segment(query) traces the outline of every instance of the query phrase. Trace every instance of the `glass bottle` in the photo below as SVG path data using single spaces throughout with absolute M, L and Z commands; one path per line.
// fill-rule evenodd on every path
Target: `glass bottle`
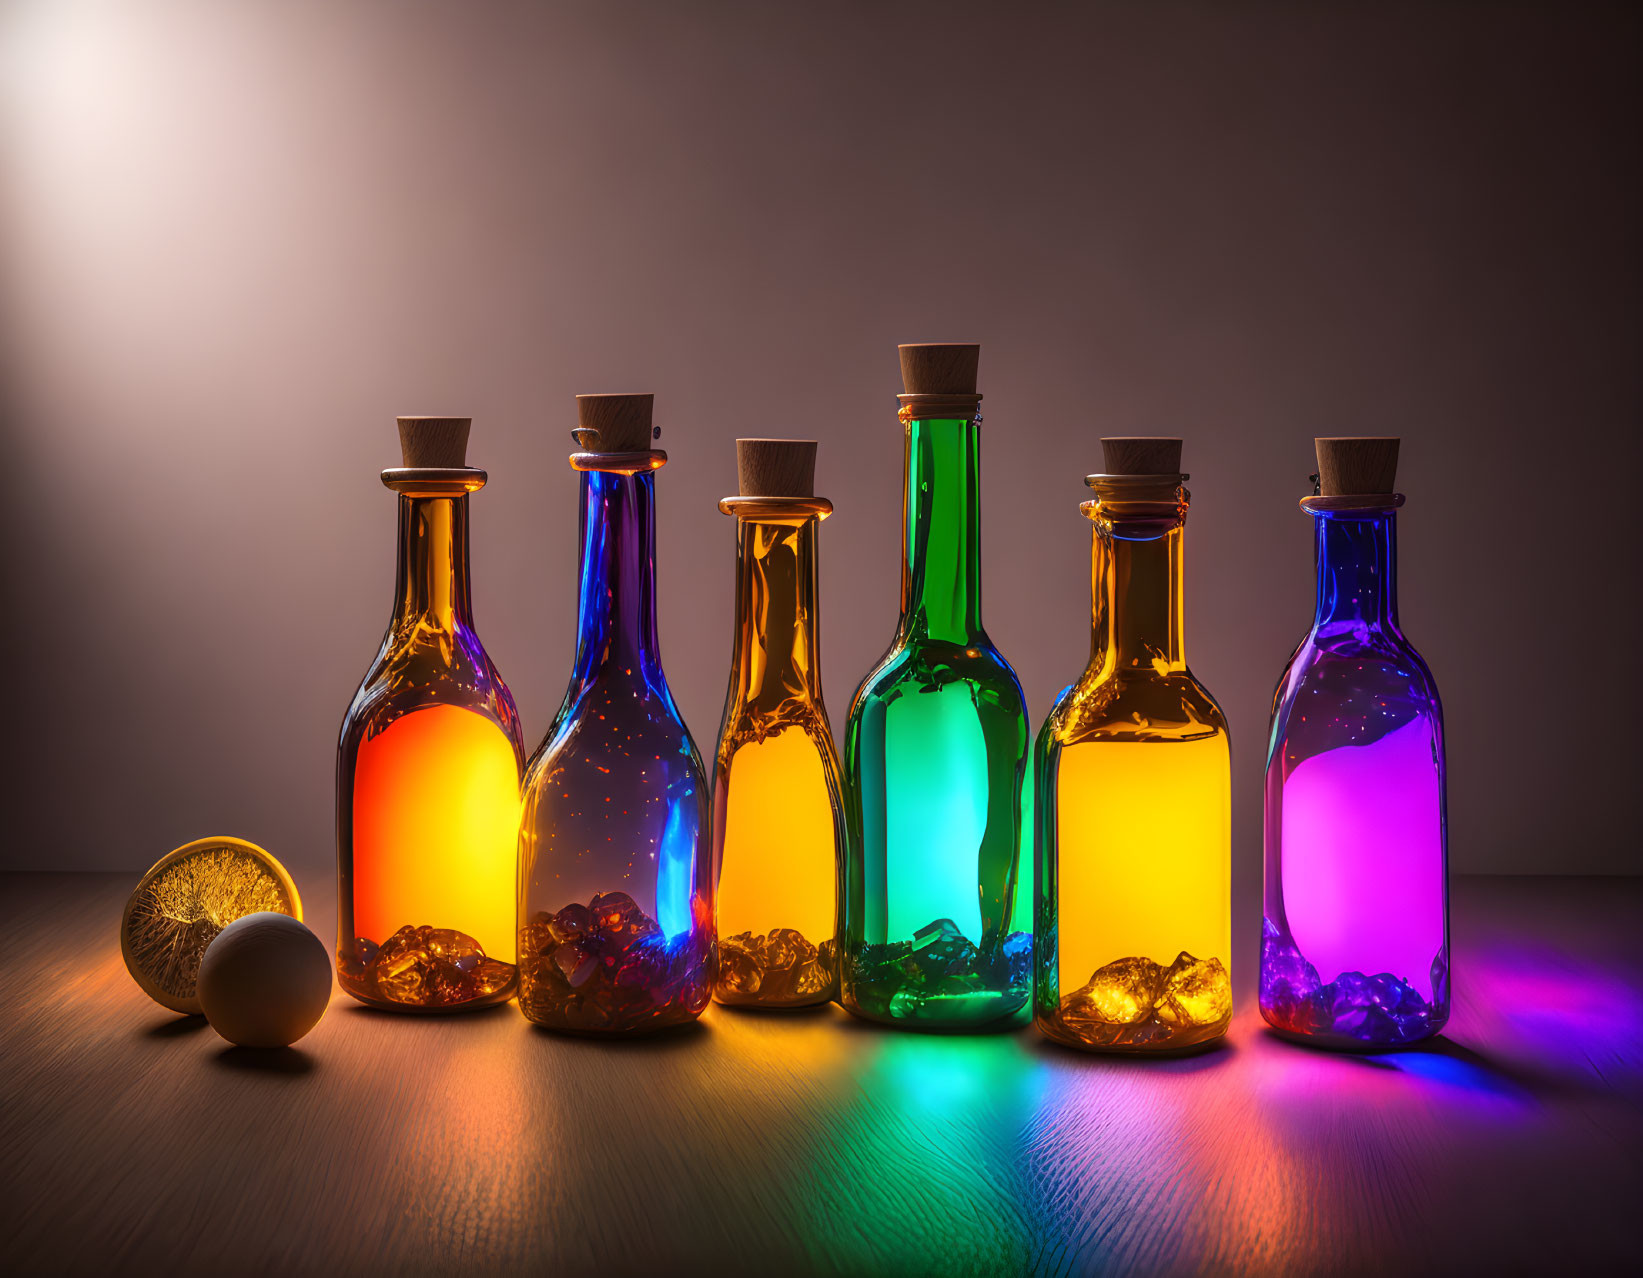
M 655 476 L 667 454 L 651 450 L 651 395 L 578 395 L 578 451 L 569 460 L 581 476 L 578 645 L 569 687 L 550 729 L 527 765 L 519 840 L 520 1008 L 529 1020 L 549 1028 L 604 1035 L 641 1033 L 692 1021 L 710 1001 L 715 955 L 709 829 L 709 791 L 698 754 L 676 707 L 660 662 L 655 613 Z
M 844 750 L 852 829 L 844 879 L 840 1003 L 858 1017 L 929 1028 L 977 1026 L 1006 1019 L 1025 1006 L 1030 988 L 1031 921 L 1023 916 L 1019 857 L 1028 732 L 1021 686 L 982 628 L 979 554 L 977 345 L 901 346 L 904 387 L 900 416 L 905 430 L 901 615 L 891 647 L 859 687 L 850 711 Z
M 509 999 L 515 988 L 515 934 L 511 907 L 523 742 L 514 702 L 473 628 L 468 555 L 469 495 L 485 485 L 487 474 L 464 464 L 470 419 L 403 417 L 398 420 L 404 466 L 382 472 L 382 483 L 399 494 L 398 568 L 392 617 L 376 660 L 354 696 L 342 724 L 338 754 L 338 980 L 347 993 L 372 1006 L 402 1011 L 441 1011 L 488 1006 Z
M 1183 641 L 1183 527 L 1188 505 L 1178 439 L 1102 439 L 1107 473 L 1086 478 L 1097 498 L 1081 507 L 1092 523 L 1092 658 L 1079 680 L 1064 692 L 1039 733 L 1035 755 L 1038 800 L 1035 1023 L 1046 1036 L 1075 1047 L 1116 1052 L 1175 1051 L 1221 1038 L 1230 1023 L 1230 753 L 1225 716 L 1185 663 Z
M 1402 632 L 1397 611 L 1395 514 L 1404 497 L 1394 492 L 1398 439 L 1317 439 L 1320 484 L 1301 504 L 1315 519 L 1317 594 L 1313 626 L 1290 660 L 1276 690 L 1265 789 L 1265 900 L 1259 998 L 1262 1015 L 1278 1032 L 1320 1045 L 1360 1049 L 1413 1042 L 1438 1032 L 1448 1019 L 1450 993 L 1443 723 L 1437 689 L 1427 666 Z
M 815 441 L 738 439 L 739 494 L 718 503 L 737 523 L 736 616 L 732 668 L 714 770 L 714 826 L 719 967 L 715 996 L 719 1002 L 777 1008 L 824 1004 L 836 995 L 837 884 L 844 829 L 838 758 L 823 701 L 819 665 L 817 528 L 833 507 L 813 494 Z

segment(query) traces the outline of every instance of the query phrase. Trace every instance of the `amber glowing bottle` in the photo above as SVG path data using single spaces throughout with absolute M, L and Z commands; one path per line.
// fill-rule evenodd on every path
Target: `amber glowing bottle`
M 710 1002 L 715 958 L 708 784 L 696 749 L 674 703 L 660 660 L 655 614 L 655 477 L 667 454 L 651 448 L 651 395 L 578 396 L 578 451 L 570 461 L 581 477 L 581 532 L 577 652 L 565 700 L 527 768 L 519 841 L 520 1008 L 529 1020 L 549 1028 L 594 1035 L 630 1035 L 688 1023 Z
M 338 979 L 350 995 L 373 1006 L 404 1011 L 443 1011 L 492 1005 L 512 996 L 516 976 L 513 895 L 522 741 L 515 704 L 473 629 L 468 570 L 468 503 L 488 477 L 464 464 L 469 419 L 412 417 L 398 419 L 404 466 L 382 472 L 382 483 L 399 494 L 398 566 L 393 614 L 377 658 L 358 689 L 343 721 L 338 754 Z
M 817 530 L 832 504 L 813 495 L 815 441 L 743 439 L 737 441 L 740 493 L 719 503 L 737 522 L 736 613 L 732 668 L 714 770 L 714 822 L 719 969 L 714 995 L 720 1002 L 778 1008 L 826 1003 L 836 992 L 837 880 L 843 833 L 838 757 L 821 694 L 817 598 Z
M 1219 706 L 1186 666 L 1183 648 L 1183 527 L 1188 505 L 1178 439 L 1103 439 L 1106 473 L 1087 477 L 1097 497 L 1082 508 L 1094 525 L 1092 561 L 1092 657 L 1081 678 L 1063 694 L 1040 731 L 1035 758 L 1038 793 L 1035 1025 L 1050 1038 L 1079 1048 L 1125 1052 L 1172 1051 L 1224 1036 L 1230 1021 L 1230 759 L 1226 724 Z

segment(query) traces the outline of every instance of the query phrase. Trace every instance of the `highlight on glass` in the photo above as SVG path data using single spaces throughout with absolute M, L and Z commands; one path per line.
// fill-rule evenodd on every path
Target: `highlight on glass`
M 844 831 L 839 762 L 823 701 L 820 672 L 817 554 L 818 524 L 832 512 L 831 502 L 814 496 L 815 441 L 738 439 L 739 494 L 718 503 L 736 521 L 737 559 L 732 667 L 714 769 L 714 827 L 719 968 L 714 997 L 722 1003 L 777 1008 L 822 1004 L 836 995 L 837 882 Z
M 1019 872 L 1028 730 L 1020 683 L 982 627 L 979 542 L 979 346 L 935 343 L 900 347 L 904 386 L 899 417 L 904 431 L 903 562 L 900 618 L 889 650 L 863 681 L 850 708 L 844 750 L 851 830 L 844 880 L 840 1002 L 857 1016 L 900 1026 L 965 1027 L 1002 1021 L 1026 1006 L 1031 982 L 1030 884 Z
M 1315 618 L 1277 686 L 1265 785 L 1265 875 L 1260 994 L 1261 1015 L 1279 1032 L 1323 1045 L 1352 1048 L 1400 1045 L 1433 1035 L 1447 1022 L 1450 1002 L 1444 748 L 1441 705 L 1431 673 L 1400 627 L 1397 604 L 1395 519 L 1404 498 L 1394 490 L 1399 441 L 1395 438 L 1319 438 L 1317 442 L 1318 490 L 1300 504 L 1314 519 L 1317 585 Z
M 659 655 L 655 607 L 655 476 L 668 457 L 652 447 L 652 395 L 578 395 L 577 451 L 569 461 L 581 477 L 578 648 L 565 699 L 527 768 L 518 840 L 519 1005 L 527 1019 L 549 1028 L 599 1035 L 636 1034 L 686 1023 L 699 1016 L 710 1000 L 715 964 L 708 787 L 699 756 L 671 695 Z
M 1227 726 L 1219 706 L 1186 665 L 1183 635 L 1183 530 L 1188 504 L 1179 438 L 1103 438 L 1105 473 L 1086 477 L 1097 497 L 1080 508 L 1092 523 L 1092 658 L 1077 682 L 1065 690 L 1040 731 L 1034 755 L 1037 784 L 1035 1025 L 1053 1040 L 1088 1050 L 1142 1053 L 1196 1047 L 1224 1036 L 1231 1019 L 1230 948 L 1230 759 Z
M 515 930 L 511 907 L 523 745 L 515 704 L 473 628 L 468 554 L 469 496 L 485 485 L 486 472 L 466 466 L 469 418 L 402 417 L 398 422 L 404 466 L 383 471 L 382 482 L 398 494 L 398 550 L 394 606 L 382 647 L 347 709 L 340 735 L 337 778 L 338 911 L 337 977 L 344 991 L 371 1006 L 402 1011 L 439 1011 L 490 1006 L 515 992 Z

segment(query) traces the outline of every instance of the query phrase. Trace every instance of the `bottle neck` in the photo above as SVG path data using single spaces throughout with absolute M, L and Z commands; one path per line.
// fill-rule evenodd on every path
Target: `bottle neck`
M 472 626 L 468 547 L 468 496 L 415 496 L 402 493 L 399 497 L 398 561 L 394 615 L 395 626 L 417 625 L 443 630 Z
M 1129 523 L 1096 518 L 1092 550 L 1092 663 L 1106 675 L 1124 671 L 1149 670 L 1161 674 L 1185 671 L 1183 629 L 1183 526 L 1179 520 L 1164 528 L 1156 521 Z
M 631 474 L 591 470 L 581 472 L 578 647 L 572 681 L 586 681 L 610 669 L 645 676 L 659 667 L 654 588 L 654 472 Z
M 975 419 L 914 419 L 908 424 L 905 451 L 903 532 L 902 625 L 903 635 L 920 634 L 936 640 L 965 644 L 981 632 L 979 525 L 979 430 Z
M 1343 629 L 1397 629 L 1396 558 L 1395 514 L 1391 510 L 1370 512 L 1315 512 L 1315 547 L 1317 590 L 1314 631 L 1325 632 Z
M 794 696 L 818 703 L 821 697 L 819 669 L 819 631 L 816 542 L 818 519 L 814 514 L 785 519 L 738 518 L 738 545 L 735 650 L 733 668 L 733 693 L 743 704 L 769 700 L 773 705 Z

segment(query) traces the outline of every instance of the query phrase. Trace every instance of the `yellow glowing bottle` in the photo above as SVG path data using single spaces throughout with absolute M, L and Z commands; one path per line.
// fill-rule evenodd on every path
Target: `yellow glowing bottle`
M 511 997 L 516 979 L 514 905 L 522 741 L 515 704 L 473 629 L 468 576 L 468 500 L 486 481 L 486 472 L 465 466 L 468 418 L 399 418 L 404 467 L 383 471 L 382 482 L 399 494 L 398 566 L 393 614 L 377 658 L 355 695 L 343 723 L 338 758 L 338 979 L 347 992 L 369 1005 L 401 1011 L 439 1011 L 487 1006 Z
M 832 512 L 830 501 L 813 496 L 814 441 L 738 439 L 739 495 L 721 500 L 719 509 L 737 518 L 737 599 L 732 669 L 714 771 L 714 822 L 719 962 L 715 998 L 722 1003 L 794 1008 L 827 1002 L 836 993 L 837 877 L 843 830 L 838 758 L 822 698 L 819 664 L 816 537 L 818 523 Z
M 1230 763 L 1226 723 L 1217 703 L 1188 670 L 1183 654 L 1182 530 L 1188 502 L 1177 439 L 1103 439 L 1106 473 L 1087 478 L 1097 497 L 1082 508 L 1094 525 L 1092 564 L 1092 658 L 1081 678 L 1063 694 L 1038 735 L 1035 762 L 1038 791 L 1035 1023 L 1046 1036 L 1079 1048 L 1128 1052 L 1171 1051 L 1222 1037 L 1230 1021 Z

